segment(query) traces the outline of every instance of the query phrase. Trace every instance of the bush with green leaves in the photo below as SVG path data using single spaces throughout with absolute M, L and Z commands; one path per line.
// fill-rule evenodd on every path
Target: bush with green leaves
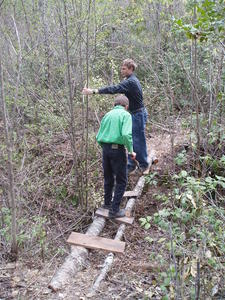
M 205 284 L 204 288 L 208 295 L 213 295 L 216 285 L 218 293 L 224 271 L 223 260 L 225 253 L 225 246 L 224 223 L 225 219 L 224 198 L 225 177 L 216 175 L 213 177 L 198 178 L 188 174 L 187 170 L 183 170 L 171 177 L 171 190 L 163 194 L 162 193 L 153 195 L 156 200 L 162 203 L 161 208 L 151 216 L 144 216 L 139 220 L 142 227 L 147 231 L 151 231 L 152 226 L 156 226 L 166 235 L 158 240 L 154 240 L 151 235 L 146 237 L 146 241 L 152 244 L 157 243 L 161 244 L 160 250 L 154 258 L 158 263 L 161 270 L 158 280 L 165 299 L 170 299 L 174 293 L 178 296 L 191 296 L 193 300 L 195 295 L 197 272 L 197 263 L 200 264 L 200 275 Z M 169 271 L 165 277 L 164 266 L 168 265 Z M 168 253 L 171 258 L 162 260 L 160 257 L 168 258 Z M 218 275 L 217 283 L 213 278 Z M 148 180 L 149 184 L 153 184 L 153 180 Z
M 32 244 L 35 243 L 43 250 L 46 246 L 46 229 L 45 229 L 47 221 L 47 217 L 35 216 L 30 217 L 32 218 L 26 217 L 20 217 L 18 220 L 18 231 L 17 238 L 18 246 L 21 248 L 31 247 Z M 9 209 L 3 206 L 0 211 L 2 218 L 4 224 L 0 230 L 0 234 L 2 238 L 2 242 L 4 243 L 5 247 L 7 247 L 11 240 L 11 213 Z

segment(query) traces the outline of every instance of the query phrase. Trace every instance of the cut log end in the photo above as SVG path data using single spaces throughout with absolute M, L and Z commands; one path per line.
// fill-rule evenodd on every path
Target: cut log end
M 125 212 L 125 216 L 129 218 L 132 216 L 132 212 L 131 209 L 126 209 Z

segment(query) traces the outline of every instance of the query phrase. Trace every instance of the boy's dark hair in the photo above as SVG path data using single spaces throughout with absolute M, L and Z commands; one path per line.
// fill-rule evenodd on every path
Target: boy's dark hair
M 131 69 L 132 67 L 133 71 L 136 69 L 137 65 L 134 61 L 135 60 L 129 59 L 125 59 L 122 64 L 123 65 L 127 66 L 128 69 Z
M 114 101 L 114 106 L 120 105 L 124 107 L 129 106 L 129 101 L 127 97 L 123 95 L 120 95 L 116 97 Z

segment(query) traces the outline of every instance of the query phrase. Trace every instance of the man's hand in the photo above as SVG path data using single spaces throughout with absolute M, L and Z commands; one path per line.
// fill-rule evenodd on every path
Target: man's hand
M 84 87 L 82 91 L 82 94 L 85 95 L 92 95 L 93 93 L 93 89 L 88 88 Z
M 137 153 L 133 152 L 129 154 L 132 160 L 135 160 L 136 158 L 136 154 Z

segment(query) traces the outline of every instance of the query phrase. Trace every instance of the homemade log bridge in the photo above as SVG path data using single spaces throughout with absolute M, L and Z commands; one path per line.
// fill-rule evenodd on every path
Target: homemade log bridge
M 71 252 L 66 258 L 63 264 L 56 273 L 49 284 L 49 288 L 56 291 L 62 288 L 69 280 L 72 277 L 85 266 L 85 262 L 88 256 L 89 251 L 86 248 L 78 246 L 71 246 Z M 104 217 L 95 217 L 93 222 L 88 229 L 86 233 L 87 235 L 96 236 L 100 234 L 104 227 L 106 220 Z M 145 181 L 144 176 L 140 177 L 136 186 L 134 190 L 138 198 L 141 194 L 144 186 Z M 115 239 L 121 240 L 123 234 L 126 227 L 125 224 L 121 224 L 119 228 L 118 232 Z M 131 211 L 135 203 L 136 198 L 132 198 L 128 200 L 125 210 Z M 114 254 L 110 253 L 108 256 L 108 260 L 110 262 L 103 272 L 105 275 L 112 265 L 113 261 Z M 98 282 L 93 286 L 92 292 L 95 292 L 104 276 L 100 274 L 101 278 L 97 279 Z M 154 163 L 155 158 L 152 158 L 150 152 L 150 165 Z
M 56 273 L 53 277 L 48 287 L 55 291 L 61 289 L 68 281 L 72 277 L 85 266 L 85 262 L 88 256 L 89 251 L 86 248 L 78 246 L 71 246 L 71 252 L 66 258 L 63 264 Z M 88 229 L 86 233 L 88 235 L 96 236 L 100 234 L 104 227 L 106 220 L 104 217 L 95 217 L 93 222 Z M 141 195 L 144 184 L 144 177 L 142 176 L 139 180 L 134 190 L 137 192 L 137 196 Z M 126 210 L 131 210 L 136 200 L 132 198 L 127 201 Z M 122 235 L 125 229 L 125 224 L 120 224 L 121 228 L 123 228 Z M 120 239 L 123 236 L 121 235 Z
M 113 254 L 112 252 L 108 254 L 104 262 L 103 268 L 102 268 L 101 272 L 95 281 L 88 295 L 86 295 L 90 297 L 94 296 L 102 280 L 104 280 L 111 267 L 113 263 L 114 257 L 114 252 Z M 139 180 L 134 190 L 134 191 L 137 195 L 137 197 L 141 195 L 144 186 L 145 180 L 143 175 Z M 126 228 L 126 226 L 125 224 L 121 224 L 119 228 L 115 237 L 115 240 L 121 240 L 122 237 Z M 131 212 L 131 211 L 134 206 L 136 199 L 137 198 L 130 198 L 127 203 L 126 208 L 127 211 Z
M 98 289 L 101 283 L 105 278 L 107 274 L 110 270 L 113 263 L 114 257 L 114 253 L 110 252 L 107 256 L 104 262 L 103 267 L 99 275 L 95 281 L 88 295 L 86 296 L 91 297 L 93 297 Z M 126 226 L 125 224 L 121 224 L 114 239 L 115 240 L 121 240 L 122 237 L 126 228 Z M 130 209 L 128 210 L 131 211 L 135 203 L 136 199 L 134 198 L 130 198 L 126 206 L 126 209 Z M 139 185 L 140 191 L 142 191 L 144 184 L 144 177 L 142 176 L 139 180 Z

